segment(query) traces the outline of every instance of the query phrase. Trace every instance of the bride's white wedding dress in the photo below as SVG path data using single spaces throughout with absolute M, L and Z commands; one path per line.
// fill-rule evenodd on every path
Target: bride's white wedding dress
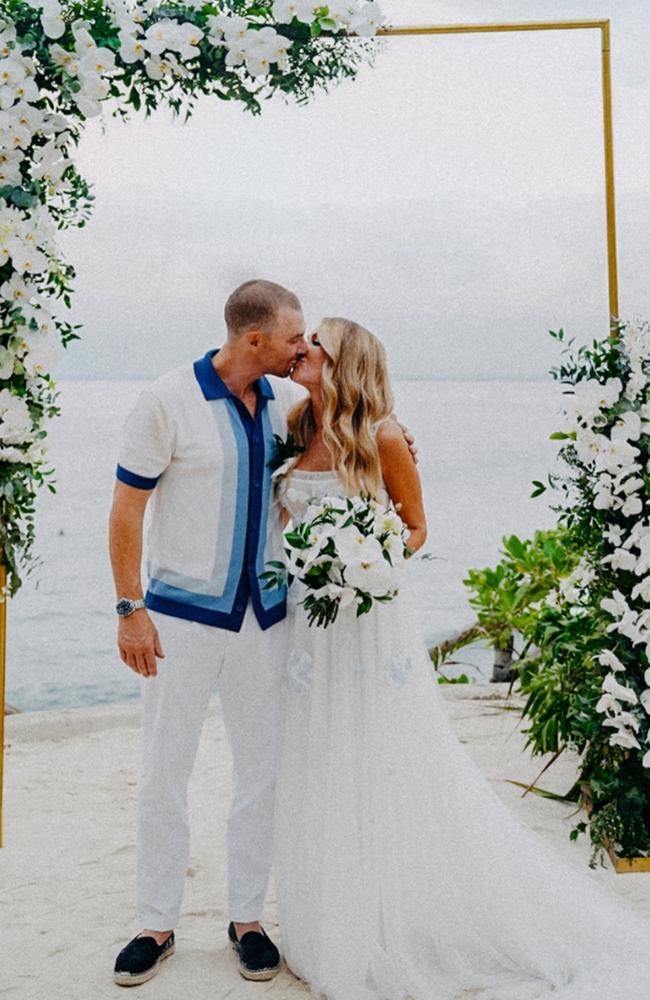
M 650 920 L 557 854 L 505 806 L 454 735 L 424 643 L 409 617 L 408 602 L 402 596 L 357 619 L 353 608 L 342 610 L 332 626 L 310 628 L 300 601 L 306 591 L 295 581 L 290 591 L 290 643 L 286 674 L 286 709 L 278 779 L 276 818 L 276 888 L 283 951 L 290 970 L 310 984 L 312 996 L 338 1000 L 449 1000 L 466 997 L 494 1000 L 638 1000 L 650 998 Z M 280 480 L 279 499 L 297 521 L 302 519 L 310 497 L 346 493 L 335 473 L 297 470 Z

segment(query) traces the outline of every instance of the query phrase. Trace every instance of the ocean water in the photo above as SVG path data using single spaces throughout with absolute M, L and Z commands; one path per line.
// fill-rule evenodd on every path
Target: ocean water
M 50 457 L 57 470 L 57 493 L 40 496 L 37 523 L 37 552 L 41 561 L 8 607 L 6 701 L 22 710 L 88 706 L 135 699 L 139 692 L 139 679 L 120 661 L 115 642 L 114 594 L 107 552 L 107 525 L 121 421 L 144 383 L 129 381 L 72 381 L 60 383 L 62 416 L 51 425 Z M 550 378 L 544 382 L 396 381 L 396 412 L 416 435 L 429 529 L 425 551 L 436 557 L 419 568 L 417 590 L 408 598 L 415 604 L 429 642 L 451 637 L 475 621 L 462 580 L 469 569 L 498 562 L 502 536 L 514 533 L 523 538 L 556 522 L 546 495 L 531 500 L 532 479 L 544 479 L 555 463 L 559 445 L 548 437 L 558 426 L 561 390 Z M 447 668 L 450 675 L 464 671 L 477 678 L 490 676 L 492 653 L 483 645 L 460 650 L 457 665 Z

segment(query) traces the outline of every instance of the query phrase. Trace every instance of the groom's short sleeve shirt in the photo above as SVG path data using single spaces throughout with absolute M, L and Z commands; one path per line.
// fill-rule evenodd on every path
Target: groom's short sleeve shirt
M 213 350 L 201 359 L 164 375 L 144 388 L 123 426 L 116 477 L 131 487 L 153 491 L 148 507 L 146 558 L 148 581 L 145 606 L 160 612 L 236 631 L 240 629 L 249 599 L 262 629 L 268 627 L 286 615 L 286 589 L 264 590 L 258 578 L 268 560 L 281 558 L 282 525 L 279 508 L 272 502 L 271 463 L 275 449 L 274 435 L 286 436 L 286 415 L 304 391 L 288 380 L 264 376 L 257 383 L 257 411 L 254 420 L 213 369 Z

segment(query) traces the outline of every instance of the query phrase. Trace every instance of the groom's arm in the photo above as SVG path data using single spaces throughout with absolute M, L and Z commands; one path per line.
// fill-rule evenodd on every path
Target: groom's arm
M 145 508 L 152 491 L 135 488 L 117 479 L 115 486 L 109 521 L 109 552 L 115 586 L 116 600 L 125 597 L 136 600 L 143 598 L 141 575 L 143 528 Z M 140 608 L 127 617 L 120 617 L 118 625 L 118 648 L 122 661 L 135 672 L 147 676 L 155 676 L 157 672 L 156 657 L 164 658 L 159 636 L 146 608 Z

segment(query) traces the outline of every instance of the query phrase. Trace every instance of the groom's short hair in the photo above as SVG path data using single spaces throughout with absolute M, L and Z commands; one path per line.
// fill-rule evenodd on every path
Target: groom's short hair
M 224 316 L 229 335 L 235 337 L 251 329 L 260 329 L 267 334 L 272 332 L 280 309 L 284 307 L 300 311 L 302 306 L 296 295 L 281 285 L 262 279 L 253 279 L 242 284 L 232 292 L 225 304 Z

